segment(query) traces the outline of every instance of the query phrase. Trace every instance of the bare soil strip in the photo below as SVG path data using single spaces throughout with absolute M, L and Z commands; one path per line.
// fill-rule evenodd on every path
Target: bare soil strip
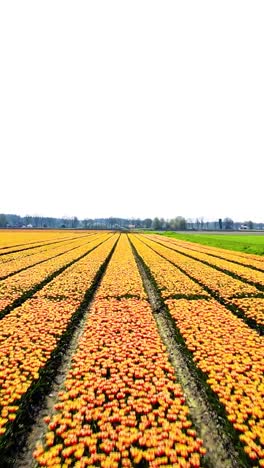
M 87 292 L 82 303 L 73 315 L 68 327 L 64 334 L 61 338 L 56 349 L 42 371 L 40 377 L 36 383 L 28 390 L 12 428 L 12 434 L 2 447 L 0 445 L 0 465 L 6 468 L 31 468 L 37 464 L 31 455 L 35 447 L 36 441 L 40 439 L 46 428 L 43 418 L 50 413 L 56 401 L 57 393 L 64 380 L 71 363 L 72 356 L 75 352 L 86 321 L 93 298 L 113 254 L 118 241 L 118 237 L 108 256 L 96 275 L 92 285 Z
M 201 372 L 197 370 L 190 353 L 187 349 L 182 338 L 161 297 L 153 285 L 153 279 L 149 274 L 143 261 L 132 246 L 133 251 L 143 280 L 144 285 L 149 297 L 160 335 L 167 348 L 171 362 L 176 371 L 179 382 L 183 389 L 191 413 L 191 417 L 200 436 L 203 440 L 207 451 L 205 458 L 208 467 L 213 468 L 227 468 L 244 467 L 248 466 L 245 454 L 241 451 L 237 450 L 236 445 L 238 441 L 235 436 L 234 431 L 229 421 L 224 415 L 224 411 L 221 404 L 218 400 L 212 393 L 205 381 L 201 376 Z

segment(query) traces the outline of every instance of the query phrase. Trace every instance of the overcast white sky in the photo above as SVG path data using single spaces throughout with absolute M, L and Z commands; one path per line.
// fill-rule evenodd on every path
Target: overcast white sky
M 187 217 L 211 219 L 228 216 L 241 221 L 247 220 L 264 221 L 263 197 L 264 169 L 264 2 L 256 0 L 161 1 L 149 0 L 114 1 L 2 0 L 0 7 L 0 213 L 33 214 L 56 216 L 101 217 L 158 217 L 170 218 L 180 215 Z

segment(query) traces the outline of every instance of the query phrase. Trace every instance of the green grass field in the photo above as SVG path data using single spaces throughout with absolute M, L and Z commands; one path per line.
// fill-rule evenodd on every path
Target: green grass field
M 264 255 L 264 234 L 258 234 L 254 235 L 246 233 L 223 234 L 207 233 L 180 233 L 167 231 L 163 233 L 159 232 L 160 235 L 166 236 L 206 245 L 212 246 L 229 250 L 239 251 L 251 254 Z

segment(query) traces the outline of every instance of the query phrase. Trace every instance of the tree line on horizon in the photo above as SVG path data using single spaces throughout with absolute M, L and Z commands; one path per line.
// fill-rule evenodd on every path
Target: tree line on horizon
M 115 217 L 103 218 L 94 218 L 96 219 L 87 218 L 80 220 L 75 216 L 71 217 L 65 217 L 61 218 L 40 216 L 36 215 L 32 216 L 30 215 L 22 216 L 11 214 L 0 214 L 0 228 L 33 228 L 40 229 L 44 228 L 57 229 L 134 229 L 173 230 L 237 230 L 242 226 L 246 229 L 264 229 L 264 223 L 256 223 L 250 220 L 242 222 L 235 221 L 228 217 L 224 219 L 220 218 L 214 221 L 207 221 L 202 217 L 193 219 L 180 216 L 171 219 L 157 218 L 159 217 L 142 219 L 138 218 L 119 218 Z

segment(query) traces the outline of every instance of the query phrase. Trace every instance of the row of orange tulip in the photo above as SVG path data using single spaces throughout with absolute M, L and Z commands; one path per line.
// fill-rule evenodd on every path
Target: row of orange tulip
M 63 389 L 59 394 L 59 403 L 55 405 L 55 415 L 45 418 L 48 426 L 44 444 L 39 443 L 34 455 L 40 466 L 68 467 L 101 466 L 105 468 L 130 467 L 140 463 L 147 463 L 154 468 L 168 463 L 172 466 L 193 467 L 200 466 L 200 457 L 205 451 L 191 424 L 181 388 L 176 382 L 174 372 L 158 333 L 149 303 L 144 299 L 145 293 L 130 246 L 126 237 L 122 235 L 99 288 L 89 314 L 83 334 L 71 362 L 71 366 L 64 383 Z M 123 296 L 135 296 L 128 299 Z
M 27 230 L 29 231 L 21 230 L 13 230 L 0 230 L 0 254 L 15 250 L 23 250 L 23 248 L 46 243 L 51 242 L 55 240 L 61 239 L 65 239 L 65 240 L 69 237 L 74 235 L 73 232 L 57 231 L 43 231 Z
M 178 241 L 176 246 L 175 242 L 167 241 L 163 241 L 163 237 L 158 242 L 173 249 L 176 249 L 178 252 L 189 255 L 195 259 L 208 263 L 214 267 L 216 267 L 234 274 L 242 278 L 243 280 L 253 282 L 262 286 L 264 286 L 264 272 L 256 270 L 246 266 L 233 263 L 231 259 L 229 260 L 212 256 L 206 252 L 201 252 L 196 250 L 192 250 L 188 247 L 183 247 Z
M 264 297 L 262 298 L 256 298 L 253 297 L 249 298 L 236 298 L 232 299 L 231 304 L 235 305 L 236 306 L 243 312 L 245 316 L 251 319 L 254 319 L 258 324 L 263 325 L 264 325 Z
M 15 419 L 21 397 L 25 394 L 32 383 L 38 379 L 40 370 L 45 364 L 58 344 L 60 338 L 65 331 L 74 313 L 83 301 L 86 291 L 90 288 L 99 269 L 108 256 L 116 241 L 116 234 L 91 252 L 91 253 L 75 263 L 43 288 L 21 306 L 15 309 L 0 321 L 0 407 L 1 411 L 0 424 L 0 434 L 4 434 L 8 423 Z
M 197 295 L 202 296 L 209 296 L 209 294 L 199 285 L 192 280 L 169 262 L 160 256 L 150 248 L 143 243 L 139 238 L 131 234 L 130 237 L 131 241 L 144 262 L 150 270 L 156 282 L 158 288 L 163 298 L 178 296 L 193 296 Z
M 4 248 L 0 253 L 0 269 L 3 264 L 20 260 L 24 257 L 37 254 L 43 252 L 47 249 L 61 245 L 64 243 L 80 239 L 85 236 L 89 236 L 92 234 L 84 234 L 76 236 L 72 234 L 65 237 L 58 237 L 51 240 L 44 240 L 44 236 L 43 233 L 40 233 L 40 241 L 32 243 L 23 244 L 23 246 L 15 247 L 12 248 L 12 252 L 8 253 Z M 41 237 L 43 237 L 43 241 L 41 242 Z
M 208 375 L 207 381 L 224 406 L 230 421 L 240 434 L 240 439 L 244 446 L 244 450 L 254 462 L 256 466 L 264 466 L 264 383 L 263 374 L 264 368 L 263 359 L 264 351 L 263 340 L 255 331 L 250 329 L 242 320 L 237 318 L 223 306 L 214 300 L 197 300 L 189 301 L 181 299 L 179 300 L 167 300 L 166 303 L 185 341 L 188 348 L 193 354 L 194 360 L 199 368 Z
M 126 235 L 121 235 L 116 249 L 112 259 L 111 260 L 111 264 L 108 268 L 104 276 L 104 279 L 97 294 L 97 298 L 110 297 L 128 297 L 147 298 L 147 296 L 142 283 L 141 277 L 136 264 L 128 239 Z M 113 281 L 113 276 L 115 277 L 115 281 Z
M 92 240 L 89 236 L 84 238 L 74 239 L 63 241 L 62 243 L 45 245 L 31 251 L 23 251 L 23 255 L 20 255 L 12 259 L 12 261 L 5 259 L 0 265 L 0 279 L 9 275 L 20 271 L 20 270 L 28 268 L 38 264 L 38 263 L 46 261 L 57 256 L 68 252 L 72 249 L 80 246 L 86 244 Z
M 190 258 L 186 256 L 145 237 L 146 236 L 139 236 L 144 242 L 160 254 L 177 266 L 181 267 L 186 272 L 209 288 L 215 293 L 226 299 L 238 294 L 256 294 L 260 292 L 255 287 L 233 278 L 226 274 L 215 269 L 196 260 Z
M 162 239 L 160 235 L 151 235 L 151 238 L 166 243 L 168 242 L 174 244 L 174 247 L 178 246 L 187 248 L 191 251 L 205 253 L 209 255 L 217 257 L 246 266 L 250 267 L 254 267 L 260 270 L 264 271 L 264 259 L 258 255 L 235 251 L 228 251 L 228 250 L 210 246 L 208 245 L 204 245 L 188 241 L 181 240 L 174 238 L 170 238 L 162 237 Z
M 126 237 L 122 236 L 105 275 L 87 323 L 87 338 L 77 355 L 77 371 L 82 360 L 88 359 L 88 367 L 81 368 L 85 391 L 89 389 L 87 372 L 103 378 L 103 387 L 96 387 L 95 404 L 91 407 L 92 419 L 82 425 L 76 443 L 76 435 L 73 430 L 73 442 L 65 446 L 66 432 L 75 429 L 75 423 L 84 413 L 85 399 L 79 412 L 78 398 L 71 393 L 65 400 L 66 407 L 57 407 L 57 415 L 60 428 L 58 433 L 56 414 L 49 424 L 54 423 L 47 436 L 47 450 L 40 445 L 35 454 L 40 464 L 46 466 L 91 466 L 129 466 L 139 463 L 149 463 L 152 467 L 168 464 L 172 466 L 200 466 L 200 456 L 204 451 L 193 430 L 189 428 L 188 410 L 185 406 L 185 418 L 182 423 L 180 410 L 176 405 L 175 414 L 171 416 L 168 407 L 156 402 L 145 415 L 141 410 L 147 407 L 145 396 L 150 390 L 149 383 L 154 394 L 158 388 L 156 378 L 166 381 L 164 389 L 170 389 L 171 382 L 175 383 L 173 371 L 168 363 L 164 348 L 161 343 L 149 307 L 139 274 Z M 262 370 L 259 352 L 254 353 L 254 348 L 260 349 L 259 337 L 223 307 L 214 301 L 178 301 L 167 302 L 170 308 L 175 311 L 188 347 L 194 354 L 198 366 L 209 375 L 208 382 L 224 404 L 230 420 L 241 434 L 241 439 L 249 456 L 262 466 L 263 458 L 263 409 L 259 400 L 263 394 L 263 382 L 258 376 Z M 66 270 L 31 299 L 4 318 L 0 324 L 0 399 L 3 403 L 0 421 L 1 433 L 5 432 L 6 426 L 15 419 L 19 401 L 46 362 L 73 314 L 83 298 L 84 292 L 91 284 L 83 269 L 87 268 L 92 279 L 101 264 L 96 255 L 108 244 L 112 239 Z M 142 255 L 147 251 L 149 267 L 155 269 L 156 282 L 164 288 L 163 298 L 177 294 L 175 286 L 182 287 L 181 294 L 192 294 L 191 286 L 196 284 L 143 244 L 134 236 L 130 236 Z M 156 374 L 160 362 L 150 350 L 157 337 L 166 365 L 165 374 Z M 253 300 L 261 312 L 262 299 L 235 299 L 243 303 L 243 307 L 254 314 Z M 120 421 L 109 421 L 108 406 L 104 405 L 116 401 L 120 402 L 110 415 L 116 417 L 121 413 L 120 432 L 116 429 Z M 173 446 L 170 441 L 163 444 L 161 434 L 167 431 L 167 424 L 172 433 L 176 432 Z M 105 398 L 103 405 L 105 419 L 102 429 L 99 407 L 100 395 L 97 402 L 98 388 Z M 76 383 L 75 366 L 69 373 L 69 388 L 65 387 L 66 396 Z M 127 384 L 133 391 L 125 396 L 116 397 L 124 391 L 124 368 L 126 377 L 132 377 Z M 130 413 L 134 414 L 137 425 L 133 426 L 128 415 L 122 411 L 128 407 Z M 133 427 L 141 432 L 140 439 L 132 439 Z M 229 374 L 224 372 L 224 359 L 229 361 Z M 208 356 L 206 352 L 207 340 L 213 343 Z M 142 439 L 140 423 L 147 424 Z M 108 351 L 112 346 L 121 361 Z M 91 344 L 97 335 L 99 340 L 94 349 Z M 148 373 L 135 374 L 138 369 L 147 369 Z M 111 375 L 120 377 L 116 387 Z M 143 396 L 136 394 L 142 386 L 145 392 Z M 253 399 L 256 404 L 256 410 L 250 411 Z M 141 350 L 144 358 L 143 362 L 137 355 Z M 180 277 L 189 281 L 181 286 Z M 216 339 L 212 340 L 214 325 L 216 330 Z M 115 391 L 111 393 L 112 385 L 105 387 L 105 383 L 113 384 Z M 233 331 L 235 337 L 233 341 L 228 338 Z M 200 309 L 206 311 L 203 316 L 198 314 Z M 152 361 L 157 364 L 155 369 L 150 365 Z M 157 414 L 157 404 L 162 406 Z M 61 409 L 66 420 L 61 419 Z M 160 272 L 157 260 L 161 260 Z M 87 349 L 91 351 L 91 356 L 87 356 Z M 108 444 L 109 437 L 114 445 Z M 77 408 L 72 404 L 77 400 Z M 134 374 L 128 375 L 131 368 Z M 117 433 L 122 435 L 116 440 Z M 182 390 L 177 386 L 178 394 Z M 100 431 L 102 438 L 98 439 Z M 243 385 L 239 386 L 240 379 Z
M 219 397 L 226 409 L 228 417 L 236 429 L 242 432 L 240 439 L 245 445 L 245 452 L 254 460 L 258 460 L 260 464 L 264 466 L 264 426 L 263 417 L 264 413 L 263 398 L 264 385 L 263 374 L 263 342 L 260 336 L 223 306 L 214 300 L 178 300 L 168 299 L 166 303 L 189 349 L 193 354 L 198 366 L 208 375 L 208 382 Z M 135 235 L 130 236 L 138 252 L 149 267 L 160 288 L 163 288 L 164 280 L 156 274 L 155 263 L 152 258 L 158 263 L 155 252 L 142 243 Z M 264 299 L 250 298 L 235 300 L 240 307 L 248 307 L 254 318 L 258 318 L 258 311 L 254 306 L 258 305 L 260 319 Z M 166 250 L 158 245 L 157 249 L 153 242 L 146 242 L 162 254 L 167 254 Z M 177 260 L 178 265 L 181 255 L 177 258 L 173 251 L 173 256 L 167 256 L 172 260 Z M 165 271 L 169 274 L 171 264 L 167 262 L 169 268 Z M 161 256 L 161 264 L 164 264 L 164 260 Z M 204 277 L 199 278 L 204 283 Z M 151 266 L 155 266 L 152 272 Z M 174 287 L 171 291 L 174 295 Z M 190 258 L 190 263 L 194 262 Z M 144 240 L 143 236 L 139 237 Z
M 200 455 L 205 453 L 188 417 L 189 410 L 185 404 L 181 388 L 175 381 L 174 373 L 159 337 L 149 304 L 145 300 L 121 298 L 121 300 L 100 298 L 95 301 L 90 312 L 85 329 L 64 384 L 64 388 L 59 395 L 59 403 L 55 405 L 56 414 L 45 419 L 48 425 L 44 444 L 39 443 L 34 454 L 40 466 L 67 467 L 91 467 L 98 466 L 115 468 L 119 466 L 130 467 L 145 462 L 152 468 L 163 465 L 189 467 L 200 466 Z
M 165 347 L 162 343 L 148 302 L 145 298 L 145 293 L 132 252 L 124 234 L 120 239 L 92 305 L 78 347 L 71 360 L 71 364 L 54 408 L 53 415 L 48 415 L 45 419 L 48 426 L 43 443 L 38 443 L 34 455 L 39 465 L 64 468 L 73 466 L 76 468 L 100 466 L 106 468 L 141 466 L 156 467 L 160 466 L 199 467 L 201 456 L 205 454 L 205 450 L 192 425 L 181 387 L 176 381 L 174 370 L 168 359 Z M 111 297 L 114 293 L 116 298 Z
M 216 293 L 228 303 L 237 307 L 243 312 L 246 317 L 253 319 L 259 324 L 262 325 L 264 320 L 264 315 L 263 300 L 252 297 L 248 298 L 248 301 L 239 300 L 236 296 L 245 295 L 258 295 L 259 291 L 254 286 L 248 285 L 210 267 L 187 257 L 163 246 L 153 241 L 141 236 L 144 241 L 156 251 L 174 263 L 175 267 L 179 266 L 193 277 Z
M 6 307 L 10 305 L 17 299 L 21 297 L 29 290 L 30 290 L 46 279 L 47 277 L 74 260 L 88 252 L 110 235 L 102 235 L 92 242 L 84 242 L 82 246 L 78 246 L 73 250 L 71 250 L 60 256 L 50 259 L 43 263 L 34 266 L 29 270 L 25 270 L 13 276 L 11 276 L 0 282 L 0 313 Z

